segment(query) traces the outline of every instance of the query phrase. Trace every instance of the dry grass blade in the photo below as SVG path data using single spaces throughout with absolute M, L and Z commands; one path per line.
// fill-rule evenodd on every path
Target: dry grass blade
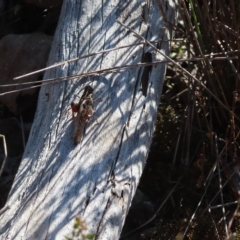
M 110 68 L 102 69 L 86 73 L 79 74 L 71 76 L 67 76 L 58 78 L 48 79 L 37 81 L 38 85 L 33 86 L 5 92 L 1 93 L 0 92 L 0 96 L 13 93 L 22 91 L 34 88 L 37 88 L 45 85 L 61 83 L 61 82 L 71 80 L 75 78 L 79 78 L 84 77 L 98 75 L 111 73 L 112 72 L 123 71 L 127 69 L 134 68 L 149 66 L 151 65 L 152 66 L 160 64 L 169 62 L 169 60 L 164 60 L 162 61 L 157 61 L 149 63 L 141 63 L 129 65 L 119 66 L 114 67 Z M 6 87 L 15 86 L 27 85 L 36 84 L 36 82 L 27 82 L 23 83 L 19 83 L 13 84 L 1 85 L 0 88 Z M 194 58 L 196 59 L 181 59 L 177 60 L 178 62 L 195 61 L 201 61 L 202 59 Z M 38 72 L 46 70 L 47 69 L 41 69 L 41 70 L 24 75 L 23 75 L 17 78 L 22 78 L 28 76 L 29 76 Z M 225 60 L 225 58 L 219 57 L 220 58 L 212 59 L 213 60 Z M 59 65 L 55 65 L 50 67 L 51 68 L 56 67 L 61 65 L 63 65 L 59 63 Z
M 226 216 L 225 212 L 226 212 L 225 210 L 223 196 L 222 185 L 222 181 L 220 167 L 220 158 L 218 156 L 218 148 L 217 139 L 217 135 L 215 135 L 215 142 L 216 154 L 218 159 L 217 160 L 218 175 L 219 181 L 219 187 L 221 199 L 222 206 L 222 210 L 224 223 L 227 240 L 229 238 L 229 234 L 227 224 Z
M 4 157 L 3 162 L 0 169 L 0 178 L 3 171 L 7 158 L 8 154 L 7 152 L 7 148 L 5 136 L 0 134 L 0 138 L 2 138 L 3 145 L 3 149 Z

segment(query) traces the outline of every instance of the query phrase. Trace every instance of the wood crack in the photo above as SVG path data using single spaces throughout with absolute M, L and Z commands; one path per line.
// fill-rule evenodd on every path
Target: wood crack
M 110 180 L 110 181 L 115 179 L 115 177 L 114 170 L 118 161 L 119 157 L 122 147 L 123 139 L 125 131 L 126 126 L 124 126 L 122 131 L 120 143 L 119 147 L 115 160 L 112 165 L 111 168 L 109 175 L 108 180 Z
M 95 240 L 97 240 L 99 234 L 99 230 L 101 226 L 105 215 L 110 205 L 110 197 L 109 197 L 106 205 L 101 218 L 97 227 L 96 236 Z
M 149 66 L 145 66 L 141 76 L 141 88 L 142 92 L 145 97 L 147 96 L 147 92 L 148 88 L 150 75 L 152 70 L 152 66 L 150 64 Z M 142 61 L 140 62 L 145 63 L 151 63 L 152 61 L 152 54 L 149 52 L 145 52 L 147 53 L 143 53 L 142 57 Z

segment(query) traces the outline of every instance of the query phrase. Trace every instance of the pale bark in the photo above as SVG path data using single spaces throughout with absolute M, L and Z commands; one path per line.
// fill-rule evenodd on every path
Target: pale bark
M 40 91 L 38 106 L 34 122 L 24 156 L 17 174 L 6 205 L 6 211 L 0 216 L 0 239 L 62 239 L 71 233 L 74 218 L 79 215 L 85 222 L 89 232 L 95 233 L 98 239 L 118 239 L 126 216 L 144 168 L 153 134 L 159 101 L 166 68 L 166 63 L 144 69 L 136 68 L 114 73 L 82 79 L 78 79 L 44 87 Z M 51 52 L 48 65 L 105 49 L 140 42 L 134 35 L 114 21 L 119 20 L 136 31 L 147 39 L 153 41 L 170 39 L 170 32 L 162 18 L 156 0 L 142 1 L 122 1 L 112 0 L 94 1 L 86 0 L 82 1 L 64 0 L 62 11 Z M 161 55 L 148 46 L 144 46 L 144 51 L 149 53 L 143 55 L 143 45 L 132 47 L 97 56 L 48 71 L 45 75 L 45 79 L 75 74 L 108 67 L 139 63 L 145 57 L 154 61 L 164 59 Z M 78 145 L 74 145 L 72 137 L 74 124 L 66 113 L 72 101 L 77 101 L 75 94 L 79 94 L 87 83 L 94 87 L 94 98 L 99 98 L 103 100 L 94 102 L 95 112 L 86 129 L 84 137 Z M 176 17 L 174 1 L 162 1 L 167 19 L 173 23 Z M 165 54 L 169 54 L 169 42 L 162 42 L 161 49 Z

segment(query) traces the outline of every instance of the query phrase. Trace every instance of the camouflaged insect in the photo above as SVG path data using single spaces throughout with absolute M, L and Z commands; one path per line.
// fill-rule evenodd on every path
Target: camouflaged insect
M 83 94 L 80 99 L 78 104 L 76 104 L 72 102 L 71 105 L 73 118 L 74 118 L 74 114 L 76 111 L 77 115 L 75 119 L 75 124 L 73 136 L 73 140 L 75 144 L 78 144 L 81 140 L 83 136 L 86 125 L 89 122 L 90 118 L 91 117 L 94 110 L 93 107 L 93 89 L 91 86 L 87 85 L 84 90 Z

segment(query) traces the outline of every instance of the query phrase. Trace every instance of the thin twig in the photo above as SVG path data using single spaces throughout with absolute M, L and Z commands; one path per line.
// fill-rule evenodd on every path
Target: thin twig
M 223 197 L 222 186 L 222 181 L 220 169 L 220 163 L 219 163 L 220 161 L 218 153 L 217 136 L 215 133 L 215 149 L 218 160 L 217 158 L 218 177 L 219 179 L 219 187 L 221 199 L 222 208 L 224 223 L 227 240 L 229 238 L 229 234 L 227 224 L 225 210 Z
M 232 68 L 233 72 L 237 75 L 238 79 L 240 79 L 240 75 L 238 71 L 231 60 L 229 60 L 229 63 Z M 222 51 L 225 55 L 225 56 L 229 57 L 228 53 L 225 49 L 223 45 L 219 39 L 217 42 L 218 44 L 222 50 Z M 231 49 L 230 49 L 231 51 L 233 50 Z
M 227 203 L 214 206 L 213 206 L 209 208 L 213 209 L 219 208 L 223 206 L 225 207 L 233 205 L 238 204 L 238 201 L 234 201 L 234 202 Z
M 140 226 L 134 229 L 133 230 L 122 237 L 120 238 L 122 239 L 137 231 L 145 226 L 154 220 L 157 216 L 157 215 L 164 205 L 168 199 L 172 194 L 176 188 L 182 178 L 182 176 L 177 183 L 176 183 L 174 187 L 170 192 L 163 202 L 162 202 L 161 206 L 160 206 L 152 217 Z
M 211 204 L 216 198 L 220 192 L 220 190 L 218 190 L 218 191 L 209 203 L 209 206 L 208 204 L 207 208 L 205 208 L 200 217 L 204 214 L 207 209 L 208 208 L 210 208 Z M 235 173 L 234 171 L 225 182 L 222 186 L 222 190 L 224 188 L 231 179 Z
M 219 232 L 217 228 L 217 225 L 214 219 L 210 208 L 209 209 L 209 214 L 211 217 L 211 219 L 213 223 L 215 230 L 215 234 L 217 238 L 217 240 L 220 240 L 220 237 Z
M 6 140 L 4 135 L 0 134 L 0 139 L 1 137 L 3 141 L 3 145 L 4 159 L 2 165 L 0 169 L 0 178 L 3 171 L 6 161 L 8 153 L 7 154 L 7 149 Z

